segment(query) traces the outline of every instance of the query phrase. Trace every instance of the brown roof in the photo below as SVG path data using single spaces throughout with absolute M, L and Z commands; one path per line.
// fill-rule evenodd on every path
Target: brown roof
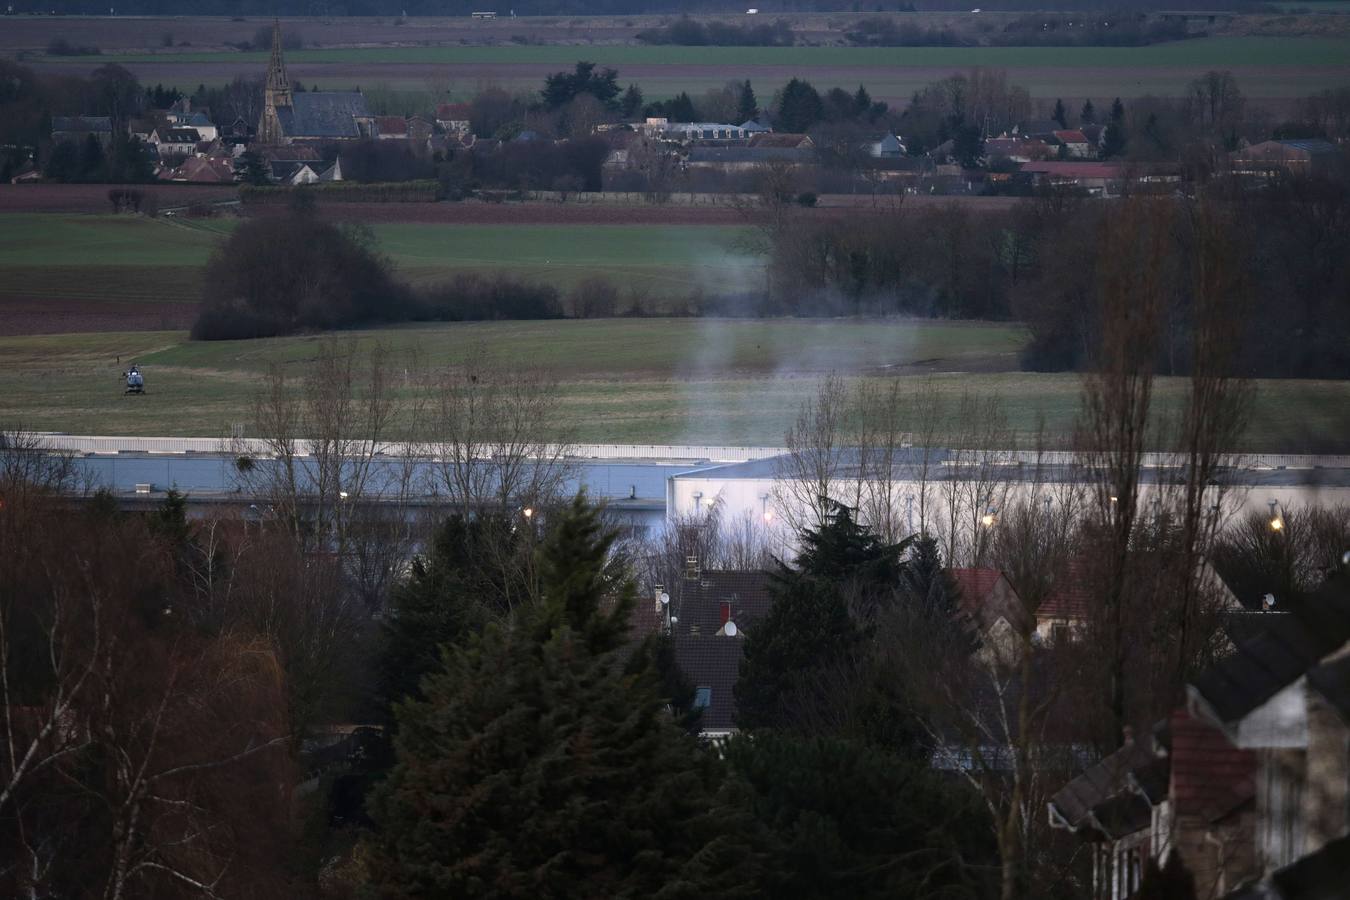
M 1217 727 L 1191 716 L 1184 710 L 1178 710 L 1171 715 L 1171 782 L 1170 795 L 1178 815 L 1199 815 L 1213 822 L 1255 797 L 1254 776 L 1258 762 L 1254 753 L 1234 747 Z
M 1034 161 L 1025 164 L 1021 171 L 1031 173 L 1073 178 L 1121 178 L 1124 173 L 1124 167 L 1114 163 L 1091 162 Z
M 1079 130 L 1059 130 L 1054 132 L 1054 137 L 1062 143 L 1088 143 L 1087 137 Z
M 1000 570 L 985 568 L 953 568 L 948 571 L 960 592 L 960 604 L 962 612 L 971 619 L 982 633 L 986 632 L 1002 618 L 1015 628 L 1021 628 L 1026 624 L 1024 607 L 1014 588 Z
M 467 120 L 471 118 L 472 105 L 465 103 L 447 103 L 436 106 L 436 116 L 437 120 L 456 121 Z
M 398 116 L 381 116 L 376 118 L 376 122 L 379 134 L 407 134 L 407 122 L 405 118 Z
M 753 135 L 749 140 L 748 146 L 754 148 L 797 148 L 804 145 L 809 146 L 811 141 L 808 135 L 792 133 L 761 133 Z
M 1049 592 L 1036 610 L 1036 619 L 1057 619 L 1073 621 L 1084 621 L 1089 617 L 1091 596 L 1091 567 L 1086 559 L 1076 558 L 1069 561 L 1062 571 L 1056 575 Z

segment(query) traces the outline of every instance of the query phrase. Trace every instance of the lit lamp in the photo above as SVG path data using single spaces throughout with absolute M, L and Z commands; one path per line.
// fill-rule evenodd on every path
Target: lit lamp
M 987 511 L 981 518 L 981 524 L 985 527 L 992 527 L 997 521 L 995 508 L 990 507 Z
M 534 511 L 531 507 L 525 507 L 522 511 L 523 516 L 528 520 L 532 518 Z
M 1271 517 L 1269 522 L 1269 526 L 1272 531 L 1281 532 L 1284 528 L 1283 518 L 1278 509 L 1278 501 L 1272 499 L 1269 503 Z

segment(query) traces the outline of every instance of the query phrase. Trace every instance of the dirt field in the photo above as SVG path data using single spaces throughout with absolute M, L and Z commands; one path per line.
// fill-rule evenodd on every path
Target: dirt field
M 669 21 L 673 16 L 505 17 L 484 22 L 466 17 L 358 18 L 284 18 L 283 27 L 299 32 L 305 47 L 406 46 L 513 43 L 593 45 L 631 45 L 639 31 Z M 106 52 L 224 49 L 253 39 L 258 29 L 271 23 L 267 17 L 36 17 L 7 17 L 0 32 L 0 52 L 42 52 L 56 31 L 76 45 L 96 45 Z M 1260 14 L 1236 16 L 1204 26 L 1210 34 L 1237 35 L 1325 36 L 1350 34 L 1350 16 Z M 789 21 L 801 44 L 824 45 L 840 43 L 858 20 L 872 17 L 875 13 L 774 13 L 765 16 Z M 1025 15 L 1017 12 L 985 11 L 979 14 L 941 12 L 905 13 L 901 20 L 927 28 L 949 29 L 976 37 Z M 741 24 L 744 15 L 698 15 L 701 21 L 718 20 Z M 172 37 L 171 47 L 165 47 L 165 35 Z
M 88 213 L 101 214 L 113 212 L 108 196 L 110 191 L 123 187 L 140 191 L 152 197 L 161 210 L 187 205 L 194 202 L 207 203 L 237 198 L 237 189 L 231 186 L 220 187 L 205 185 L 90 185 L 36 184 L 16 185 L 0 184 L 0 213 Z
M 55 303 L 44 300 L 12 300 L 0 295 L 0 334 L 12 336 L 117 331 L 152 331 L 189 329 L 198 311 L 198 303 L 115 301 L 104 300 L 82 301 L 68 299 Z

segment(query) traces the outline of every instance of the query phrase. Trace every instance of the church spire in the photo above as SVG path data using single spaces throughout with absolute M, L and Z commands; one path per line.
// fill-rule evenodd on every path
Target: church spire
M 271 53 L 267 77 L 266 88 L 270 99 L 275 99 L 277 105 L 291 106 L 291 94 L 288 79 L 286 74 L 282 52 L 282 37 L 279 19 L 274 19 Z
M 264 144 L 279 144 L 283 142 L 283 129 L 277 109 L 292 106 L 292 95 L 285 69 L 282 53 L 282 40 L 279 19 L 274 19 L 271 56 L 267 73 L 262 114 L 258 129 L 258 140 Z

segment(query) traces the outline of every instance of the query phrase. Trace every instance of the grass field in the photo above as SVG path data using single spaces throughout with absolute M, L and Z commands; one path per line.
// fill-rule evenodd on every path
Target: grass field
M 1350 39 L 1338 37 L 1241 37 L 1205 38 L 1140 47 L 963 47 L 857 48 L 836 46 L 762 47 L 686 47 L 615 45 L 462 45 L 304 49 L 286 54 L 291 78 L 326 88 L 379 88 L 407 92 L 425 91 L 429 82 L 448 84 L 453 93 L 466 95 L 487 81 L 522 90 L 537 90 L 546 74 L 585 59 L 619 69 L 621 81 L 639 83 L 650 98 L 667 97 L 685 89 L 695 94 L 733 78 L 750 78 L 766 98 L 793 76 L 807 77 L 821 87 L 866 85 L 874 97 L 898 103 L 929 81 L 975 67 L 1007 69 L 1010 81 L 1025 86 L 1036 97 L 1180 95 L 1191 80 L 1208 69 L 1232 69 L 1247 96 L 1269 100 L 1302 96 L 1327 87 L 1350 84 Z M 266 53 L 175 50 L 145 53 L 110 53 L 95 57 L 31 57 L 25 61 L 45 71 L 82 71 L 110 61 L 127 65 L 147 84 L 160 83 L 190 90 L 200 83 L 222 83 L 237 75 L 260 75 L 266 64 Z
M 740 228 L 727 226 L 477 225 L 379 223 L 371 227 L 378 245 L 405 277 L 416 283 L 435 282 L 463 270 L 498 272 L 547 282 L 565 290 L 589 276 L 608 276 L 616 285 L 656 296 L 684 297 L 696 290 L 720 294 L 748 289 L 759 276 L 756 262 L 735 252 Z M 189 220 L 103 215 L 15 214 L 0 214 L 0 307 L 8 300 L 96 301 L 102 297 L 124 300 L 196 300 L 200 294 L 198 269 L 235 224 L 235 219 Z
M 1015 326 L 880 320 L 654 320 L 646 319 L 417 326 L 352 333 L 362 345 L 384 344 L 399 358 L 414 351 L 430 366 L 454 365 L 479 345 L 498 359 L 540 366 L 562 387 L 564 423 L 575 427 L 580 440 L 593 442 L 778 444 L 796 409 L 827 371 L 838 371 L 852 378 L 933 378 L 953 400 L 966 390 L 1002 397 L 1013 425 L 1027 441 L 1042 418 L 1050 432 L 1068 434 L 1078 406 L 1079 379 L 1073 375 L 1039 375 L 1013 372 L 1024 334 Z M 223 436 L 233 423 L 250 424 L 249 404 L 259 373 L 273 362 L 298 375 L 316 352 L 318 338 L 302 337 L 247 342 L 189 343 L 180 331 L 0 338 L 0 375 L 7 387 L 0 404 L 0 423 L 75 433 Z M 1261 383 L 1245 449 L 1253 451 L 1350 452 L 1350 383 L 1272 381 Z M 144 367 L 150 392 L 143 397 L 123 397 L 118 373 L 133 359 Z M 1183 385 L 1166 379 L 1157 390 L 1161 408 L 1173 411 Z
M 528 45 L 415 47 L 335 48 L 287 51 L 288 64 L 330 63 L 356 66 L 387 63 L 422 64 L 530 64 L 569 65 L 582 57 L 609 66 L 644 65 L 727 67 L 733 65 L 820 67 L 963 67 L 982 66 L 1013 69 L 1027 67 L 1225 67 L 1235 65 L 1266 66 L 1345 66 L 1350 60 L 1350 38 L 1221 37 L 1162 43 L 1140 47 L 852 47 L 590 46 Z M 98 61 L 125 64 L 166 61 L 197 65 L 231 61 L 266 67 L 267 52 L 167 52 L 150 54 L 104 54 Z

